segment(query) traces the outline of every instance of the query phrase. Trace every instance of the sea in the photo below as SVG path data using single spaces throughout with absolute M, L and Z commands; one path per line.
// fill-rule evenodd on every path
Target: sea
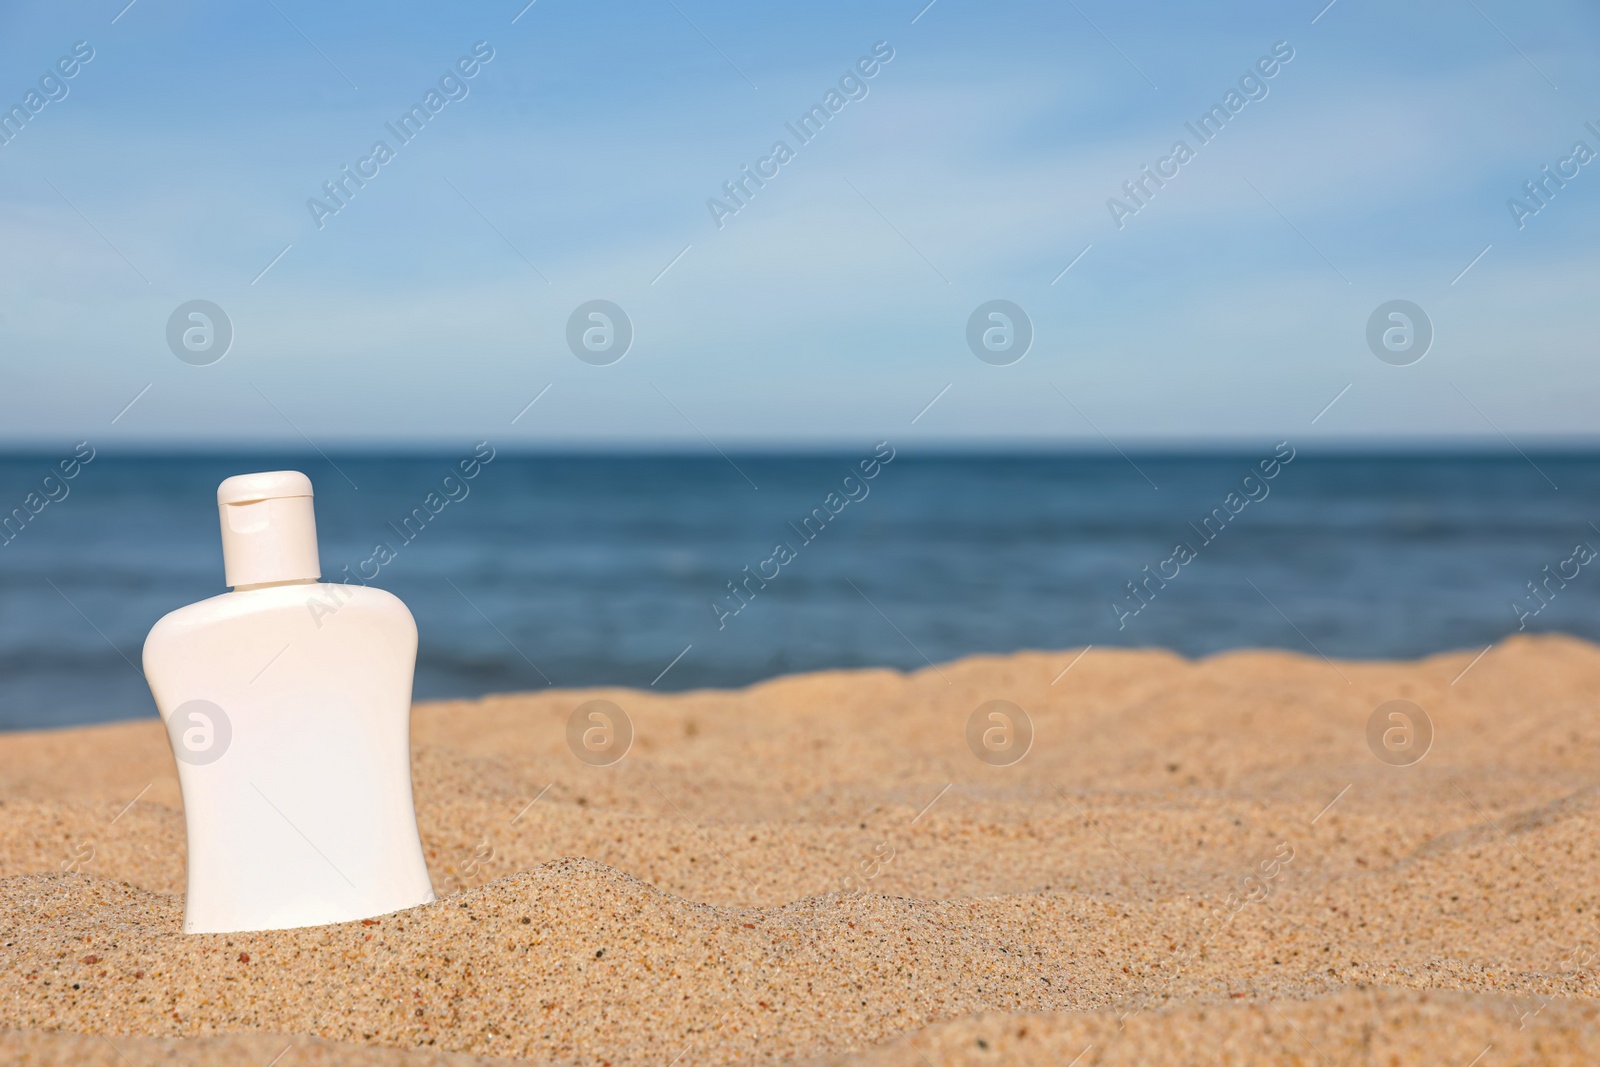
M 414 695 L 422 700 L 549 688 L 624 686 L 668 691 L 745 685 L 791 672 L 871 666 L 913 671 L 971 654 L 1060 650 L 1064 669 L 1082 647 L 1164 647 L 1194 658 L 1245 647 L 1285 648 L 1315 657 L 1396 658 L 1484 648 L 1512 633 L 1558 631 L 1600 640 L 1600 453 L 1321 454 L 1272 444 L 1225 453 L 928 452 L 871 443 L 821 454 L 515 454 L 469 443 L 424 454 L 100 454 L 75 462 L 72 451 L 0 455 L 0 729 L 40 729 L 155 716 L 140 664 L 143 637 L 164 613 L 224 591 L 214 489 L 225 476 L 249 471 L 300 468 L 314 480 L 324 578 L 385 587 L 410 605 L 421 634 Z

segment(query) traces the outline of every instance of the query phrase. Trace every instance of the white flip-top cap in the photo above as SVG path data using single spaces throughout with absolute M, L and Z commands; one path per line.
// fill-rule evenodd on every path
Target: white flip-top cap
M 234 588 L 295 580 L 315 580 L 321 576 L 316 536 L 312 484 L 307 476 L 297 471 L 274 471 L 233 476 L 220 483 L 217 494 L 220 516 L 226 585 Z

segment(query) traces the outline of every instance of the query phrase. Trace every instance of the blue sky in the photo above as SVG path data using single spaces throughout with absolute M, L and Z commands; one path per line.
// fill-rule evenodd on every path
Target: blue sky
M 330 13 L 302 0 L 92 2 L 0 8 L 0 104 L 10 109 L 83 40 L 95 54 L 0 152 L 0 440 L 33 446 L 86 438 L 118 444 L 432 444 L 484 438 L 533 446 L 838 444 L 872 440 L 1126 444 L 1292 437 L 1355 443 L 1408 438 L 1531 442 L 1592 432 L 1600 385 L 1595 349 L 1600 160 L 1584 166 L 1519 228 L 1506 202 L 1583 140 L 1600 153 L 1600 12 L 1581 3 L 1327 1 L 1225 4 L 886 2 L 753 6 L 698 0 L 368 6 Z M 1364 338 L 1373 309 L 1398 297 L 1423 307 L 1436 334 L 1425 359 L 1401 368 L 1378 360 Z M 1035 331 L 1028 355 L 1007 367 L 979 361 L 965 341 L 968 315 L 991 298 L 1019 304 Z M 220 305 L 235 331 L 227 356 L 206 367 L 180 361 L 167 346 L 168 317 L 193 298 Z M 568 350 L 568 316 L 594 298 L 622 306 L 636 335 L 625 359 L 595 367 Z M 494 53 L 409 144 L 386 130 L 480 42 Z M 894 53 L 807 145 L 787 129 L 880 42 Z M 1294 54 L 1206 145 L 1187 130 L 1282 41 Z M 795 155 L 719 229 L 706 203 L 781 139 Z M 1119 228 L 1106 203 L 1182 138 L 1196 153 Z M 320 228 L 306 203 L 384 138 L 395 155 Z

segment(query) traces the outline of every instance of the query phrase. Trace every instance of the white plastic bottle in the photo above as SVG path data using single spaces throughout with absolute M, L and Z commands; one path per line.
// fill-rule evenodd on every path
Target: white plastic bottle
M 226 582 L 235 590 L 170 613 L 155 624 L 144 645 L 144 669 L 176 756 L 185 811 L 188 859 L 185 932 L 198 933 L 294 928 L 377 916 L 434 900 L 416 824 L 410 772 L 409 716 L 418 632 L 411 614 L 398 598 L 376 588 L 321 584 L 310 479 L 297 471 L 279 471 L 229 477 L 218 488 Z

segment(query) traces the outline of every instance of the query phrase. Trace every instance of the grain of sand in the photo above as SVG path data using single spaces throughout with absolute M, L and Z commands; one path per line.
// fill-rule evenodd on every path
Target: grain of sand
M 1600 924 L 1597 920 L 1600 647 L 1547 636 L 1413 662 L 1346 662 L 1274 652 L 1239 652 L 1191 662 L 1159 651 L 1090 650 L 973 658 L 907 675 L 878 670 L 793 676 L 734 692 L 553 691 L 417 706 L 413 764 L 420 825 L 439 901 L 372 921 L 285 932 L 189 936 L 180 933 L 184 857 L 181 799 L 163 734 L 153 721 L 3 737 L 0 761 L 0 1061 L 33 1064 L 613 1064 L 728 1064 L 779 1059 L 847 1064 L 1471 1064 L 1600 1063 Z M 616 701 L 633 720 L 634 747 L 612 767 L 587 766 L 566 745 L 572 709 L 596 697 Z M 1435 733 L 1425 758 L 1404 767 L 1380 762 L 1367 742 L 1373 710 L 1398 698 L 1422 707 Z M 1032 747 L 1012 765 L 985 764 L 967 746 L 968 717 L 990 700 L 1012 701 L 1032 720 Z

